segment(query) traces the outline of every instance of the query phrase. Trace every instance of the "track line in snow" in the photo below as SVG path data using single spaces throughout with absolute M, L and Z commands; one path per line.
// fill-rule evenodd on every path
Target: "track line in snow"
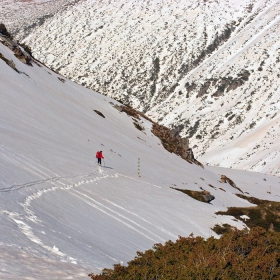
M 89 180 L 82 180 L 75 183 L 71 183 L 67 185 L 59 181 L 58 182 L 62 186 L 54 185 L 51 187 L 45 189 L 39 190 L 26 197 L 25 201 L 21 204 L 26 214 L 22 218 L 18 213 L 14 214 L 10 213 L 10 218 L 15 222 L 19 229 L 31 242 L 35 243 L 51 253 L 52 253 L 60 257 L 62 261 L 70 262 L 74 264 L 78 264 L 77 263 L 76 259 L 68 256 L 64 253 L 59 250 L 55 245 L 52 247 L 45 244 L 36 235 L 33 231 L 31 226 L 30 226 L 23 220 L 25 219 L 37 223 L 41 222 L 30 208 L 32 201 L 42 196 L 43 194 L 60 189 L 64 189 L 66 190 L 71 188 L 78 187 L 86 183 L 90 183 L 96 181 L 93 179 Z M 98 180 L 109 177 L 106 175 L 101 178 L 97 178 Z M 86 177 L 90 176 L 91 172 L 90 174 L 86 174 Z
M 80 195 L 76 197 L 79 197 L 84 201 L 95 208 L 109 216 L 119 221 L 127 226 L 128 226 L 128 222 L 129 223 L 133 225 L 129 225 L 129 227 L 147 237 L 147 235 L 141 232 L 137 229 L 134 227 L 137 227 L 145 231 L 149 234 L 152 235 L 157 238 L 162 240 L 164 242 L 165 240 L 156 234 L 138 223 L 116 211 L 107 206 L 106 206 L 100 202 L 85 194 L 76 190 L 71 190 L 71 195 L 73 191 Z M 153 240 L 155 243 L 156 241 L 155 239 L 154 241 L 151 236 L 149 239 Z M 85 197 L 85 199 L 82 199 L 81 196 Z M 151 224 L 152 226 L 152 223 L 148 223 Z M 90 201 L 89 203 L 87 202 Z
M 154 241 L 152 242 L 157 242 L 156 240 L 149 236 L 145 233 L 136 228 L 135 225 L 136 225 L 139 227 L 144 229 L 144 228 L 120 214 L 113 210 L 105 206 L 91 198 L 85 195 L 85 197 L 87 197 L 87 199 L 73 193 L 70 193 L 74 196 L 75 196 L 83 201 L 87 204 L 103 213 L 117 221 L 121 223 L 127 227 L 142 235 L 148 239 Z M 120 218 L 125 218 L 125 219 L 130 221 L 128 222 L 123 220 Z M 94 202 L 94 203 L 90 201 L 89 200 L 95 201 Z M 135 224 L 133 225 L 129 224 L 131 223 Z M 108 212 L 112 212 L 115 214 L 110 213 Z M 147 229 L 144 230 L 148 231 Z
M 84 178 L 89 177 L 93 175 L 97 174 L 97 172 L 91 172 L 93 173 L 85 174 L 80 174 L 75 176 L 61 177 L 56 177 L 39 180 L 22 184 L 15 185 L 8 187 L 2 188 L 1 187 L 0 192 L 9 192 L 14 191 L 33 186 L 45 183 L 52 183 L 57 182 L 63 185 L 67 185 L 59 181 L 62 180 L 66 180 L 78 178 Z
M 8 215 L 11 220 L 14 221 L 20 230 L 29 240 L 43 248 L 48 251 L 58 256 L 62 260 L 70 262 L 74 264 L 78 264 L 77 263 L 76 259 L 69 257 L 58 249 L 56 246 L 51 247 L 47 245 L 44 244 L 34 233 L 31 227 L 26 223 L 21 220 L 20 221 L 19 213 L 5 211 L 5 214 Z
M 29 158 L 24 155 L 15 153 L 11 150 L 3 145 L 1 145 L 2 154 L 0 152 L 0 156 L 7 161 L 8 161 L 16 166 L 29 172 L 30 173 L 35 175 L 43 179 L 34 181 L 21 184 L 14 185 L 0 189 L 0 192 L 7 192 L 21 189 L 27 187 L 33 186 L 39 184 L 50 182 L 55 182 L 59 180 L 66 180 L 80 178 L 84 178 L 89 177 L 96 174 L 98 171 L 87 174 L 80 174 L 72 176 L 61 176 L 57 174 L 53 171 L 44 166 L 43 166 Z
M 1 145 L 0 153 L 0 157 L 18 167 L 30 173 L 35 175 L 41 179 L 34 181 L 7 187 L 0 189 L 0 192 L 5 193 L 40 185 L 47 184 L 52 185 L 50 187 L 36 191 L 26 197 L 23 203 L 19 203 L 23 208 L 25 214 L 11 213 L 8 211 L 4 211 L 17 226 L 20 232 L 24 234 L 30 241 L 38 245 L 51 253 L 60 257 L 61 261 L 69 262 L 77 265 L 77 261 L 73 258 L 60 251 L 55 245 L 52 247 L 43 243 L 38 236 L 34 233 L 32 227 L 25 221 L 30 221 L 36 223 L 40 223 L 43 221 L 40 221 L 30 207 L 32 202 L 40 197 L 45 193 L 59 189 L 67 189 L 77 187 L 86 183 L 89 183 L 95 181 L 92 179 L 87 179 L 97 174 L 98 170 L 87 174 L 80 174 L 73 176 L 60 176 L 49 169 L 38 164 L 25 156 L 16 154 L 9 149 Z M 100 180 L 101 178 L 97 177 L 96 180 Z M 75 183 L 69 181 L 77 181 Z M 103 175 L 102 178 L 107 177 Z
M 83 175 L 78 175 L 70 178 L 64 177 L 60 177 L 55 183 L 51 181 L 52 187 L 36 191 L 32 194 L 26 197 L 25 201 L 21 204 L 27 216 L 25 216 L 26 219 L 36 223 L 41 222 L 30 208 L 32 201 L 42 196 L 43 194 L 60 189 L 61 190 L 69 190 L 71 194 L 82 200 L 87 204 L 93 207 L 114 219 L 121 223 L 127 227 L 135 231 L 153 242 L 157 242 L 160 240 L 164 241 L 165 239 L 129 218 L 97 201 L 85 194 L 73 189 L 83 185 L 99 181 L 108 178 L 117 178 L 120 176 L 125 177 L 129 179 L 135 180 L 141 183 L 151 185 L 161 189 L 161 187 L 124 175 L 120 174 L 107 175 L 100 173 L 103 175 L 90 179 L 85 179 L 97 174 L 97 170 L 96 172 Z M 59 251 L 55 250 L 51 247 L 42 243 L 40 239 L 33 233 L 32 228 L 20 219 L 12 220 L 16 223 L 21 232 L 27 236 L 31 241 L 41 246 L 50 252 L 58 255 L 63 256 L 64 259 L 71 260 L 67 255 Z M 109 202 L 119 209 L 121 209 L 127 213 L 131 214 L 145 222 L 149 224 L 154 226 L 158 230 L 174 237 L 178 237 L 165 230 L 160 227 L 154 225 L 148 221 L 131 212 L 127 210 L 122 207 L 118 206 L 112 202 Z M 69 183 L 67 182 L 69 179 L 73 179 L 81 176 L 83 180 L 73 183 Z M 110 201 L 105 199 L 106 202 Z M 66 182 L 62 182 L 64 179 Z
M 135 181 L 149 185 L 150 185 L 157 188 L 161 188 L 162 187 L 151 183 L 146 182 L 132 177 L 118 173 L 114 174 L 116 175 L 116 177 L 120 176 L 128 178 Z
M 25 214 L 17 217 L 9 217 L 15 222 L 19 229 L 30 241 L 39 245 L 46 250 L 59 256 L 64 259 L 70 260 L 73 264 L 74 259 L 67 257 L 65 253 L 60 252 L 58 248 L 49 246 L 43 243 L 34 233 L 31 226 L 27 224 L 25 220 L 37 223 L 42 223 L 31 209 L 31 203 L 36 199 L 40 198 L 43 194 L 60 189 L 61 190 L 69 190 L 71 194 L 82 200 L 87 204 L 95 208 L 121 223 L 127 227 L 135 231 L 153 242 L 164 241 L 159 235 L 143 226 L 132 219 L 98 201 L 83 193 L 73 189 L 84 185 L 108 178 L 117 178 L 121 176 L 137 182 L 159 188 L 161 187 L 132 177 L 121 174 L 106 175 L 103 170 L 98 169 L 94 172 L 86 174 L 79 174 L 75 176 L 60 176 L 51 170 L 41 165 L 22 155 L 17 154 L 2 145 L 2 151 L 1 157 L 18 167 L 25 170 L 30 173 L 35 175 L 43 179 L 11 186 L 0 189 L 2 193 L 15 191 L 20 189 L 44 184 L 45 183 L 50 184 L 51 186 L 34 192 L 26 197 L 23 203 L 19 204 L 23 207 Z M 174 235 L 153 224 L 140 216 L 102 197 L 101 199 L 105 202 L 138 219 L 148 224 L 153 226 L 158 230 L 174 237 Z M 98 173 L 98 171 L 101 176 L 92 177 Z M 74 180 L 78 178 L 81 180 Z
M 9 187 L 3 188 L 0 189 L 0 192 L 9 192 L 22 189 L 23 188 L 31 187 L 32 186 L 41 184 L 49 182 L 54 182 L 59 181 L 57 180 L 64 178 L 62 177 L 55 177 L 53 178 L 52 178 L 30 182 L 24 184 L 14 185 Z
M 154 227 L 158 230 L 164 233 L 173 237 L 173 238 L 177 238 L 177 236 L 159 226 L 158 226 L 153 223 L 152 223 L 146 219 L 131 211 L 121 206 L 98 194 L 91 191 L 83 190 L 98 197 L 102 200 L 110 204 L 124 212 L 128 213 L 128 214 L 133 216 L 140 220 L 141 220 L 146 223 L 153 226 Z
M 7 161 L 8 161 L 18 167 L 27 171 L 32 174 L 34 174 L 40 177 L 44 176 L 49 177 L 43 170 L 46 168 L 41 166 L 41 169 L 37 168 L 40 166 L 38 163 L 36 163 L 29 158 L 26 158 L 24 155 L 15 153 L 11 150 L 3 145 L 1 145 L 2 150 L 1 157 Z M 55 176 L 50 176 L 53 177 Z

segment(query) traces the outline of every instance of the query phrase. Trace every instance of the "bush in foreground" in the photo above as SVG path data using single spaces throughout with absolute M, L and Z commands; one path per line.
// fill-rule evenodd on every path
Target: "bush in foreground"
M 256 227 L 249 230 L 245 229 L 240 231 L 235 229 L 225 234 L 219 239 L 211 237 L 206 240 L 201 237 L 195 237 L 192 235 L 186 238 L 181 236 L 176 242 L 168 241 L 164 245 L 160 244 L 155 244 L 153 249 L 143 252 L 137 252 L 137 256 L 125 266 L 115 264 L 113 269 L 104 269 L 100 275 L 89 274 L 90 278 L 94 280 L 123 279 L 136 280 L 144 279 L 148 280 L 165 279 L 216 279 L 280 279 L 280 234 L 276 232 L 270 232 L 260 227 Z

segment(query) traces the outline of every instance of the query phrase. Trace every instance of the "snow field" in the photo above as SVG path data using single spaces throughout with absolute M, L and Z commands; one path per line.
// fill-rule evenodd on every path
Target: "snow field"
M 238 190 L 219 182 L 221 173 L 229 176 L 243 191 L 247 191 L 251 196 L 279 201 L 279 178 L 274 176 L 221 169 L 192 165 L 175 155 L 164 150 L 159 139 L 150 133 L 151 124 L 145 120 L 140 121 L 146 130 L 140 131 L 135 128 L 132 118 L 114 108 L 116 101 L 80 86 L 66 79 L 64 83 L 57 77 L 65 79 L 44 66 L 40 67 L 35 64 L 31 67 L 20 63 L 7 48 L 0 44 L 0 51 L 7 59 L 13 59 L 20 75 L 0 60 L 0 92 L 1 96 L 0 125 L 0 220 L 1 224 L 0 247 L 0 277 L 4 279 L 87 279 L 87 273 L 95 272 L 119 262 L 124 264 L 135 256 L 137 250 L 144 251 L 159 242 L 163 243 L 169 239 L 175 240 L 178 235 L 187 236 L 192 233 L 206 237 L 216 234 L 210 229 L 217 223 L 229 223 L 240 228 L 244 227 L 243 221 L 234 221 L 231 217 L 214 215 L 216 211 L 223 210 L 230 206 L 248 206 L 252 204 L 237 197 Z M 173 190 L 175 188 L 199 190 L 205 189 L 216 197 L 212 204 L 201 203 L 180 192 Z M 102 168 L 96 165 L 95 153 L 98 149 L 103 151 L 105 158 Z M 141 177 L 138 177 L 138 158 L 140 158 Z M 94 109 L 102 112 L 105 118 L 95 114 Z M 272 190 L 270 195 L 266 190 Z

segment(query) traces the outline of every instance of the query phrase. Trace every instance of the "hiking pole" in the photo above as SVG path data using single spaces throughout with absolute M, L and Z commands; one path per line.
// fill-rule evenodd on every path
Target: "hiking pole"
M 103 158 L 103 166 L 105 166 L 105 160 Z

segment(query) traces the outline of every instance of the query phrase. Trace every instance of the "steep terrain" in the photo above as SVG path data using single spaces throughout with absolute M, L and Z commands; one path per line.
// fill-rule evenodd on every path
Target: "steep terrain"
M 107 97 L 80 86 L 47 68 L 37 61 L 28 59 L 28 54 L 18 45 L 6 37 L 0 36 L 0 120 L 0 221 L 1 225 L 0 244 L 0 279 L 88 279 L 87 274 L 91 272 L 100 272 L 103 267 L 111 267 L 116 263 L 125 263 L 133 257 L 138 250 L 142 251 L 150 248 L 153 244 L 193 233 L 204 237 L 217 236 L 212 229 L 216 224 L 229 224 L 241 228 L 245 226 L 243 218 L 237 217 L 216 215 L 216 211 L 226 211 L 229 206 L 253 206 L 246 200 L 235 195 L 244 194 L 263 199 L 280 201 L 279 177 L 257 173 L 206 167 L 195 165 L 164 149 L 160 139 L 152 133 L 153 124 L 144 117 L 131 116 L 123 110 L 119 110 L 121 104 Z M 201 202 L 176 189 L 200 193 L 212 199 L 211 203 Z M 101 167 L 96 166 L 95 152 L 102 149 L 106 160 Z M 221 175 L 231 178 L 235 184 L 230 184 Z
M 140 1 L 125 0 L 109 1 L 94 1 L 88 0 L 70 1 L 68 6 L 65 1 L 41 1 L 19 2 L 27 8 L 23 16 L 14 1 L 5 0 L 6 8 L 0 15 L 8 23 L 8 27 L 16 37 L 30 45 L 35 57 L 76 82 L 119 100 L 134 107 L 160 123 L 176 129 L 183 136 L 188 136 L 197 156 L 206 163 L 223 166 L 279 174 L 280 147 L 279 140 L 279 83 L 280 1 L 232 1 L 198 1 L 194 0 Z M 46 11 L 38 9 L 38 2 L 42 2 Z
M 9 26 L 9 30 L 14 34 L 18 34 L 20 33 L 23 37 L 30 33 L 31 30 L 44 24 L 45 21 L 51 19 L 57 12 L 77 3 L 80 0 L 1 0 L 0 20 L 6 23 L 5 24 Z

